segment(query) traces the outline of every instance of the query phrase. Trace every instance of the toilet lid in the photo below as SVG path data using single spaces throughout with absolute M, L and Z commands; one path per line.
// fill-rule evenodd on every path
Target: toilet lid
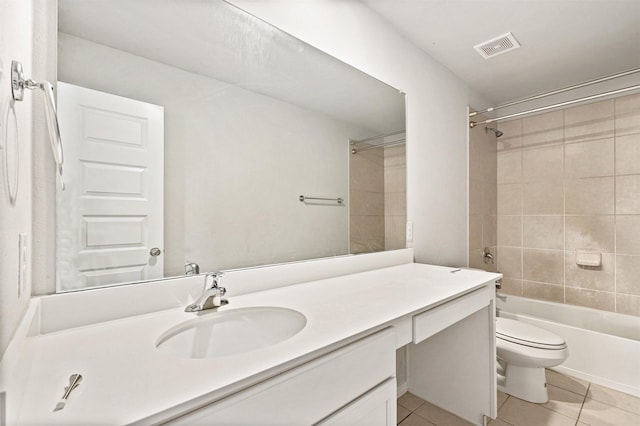
M 496 338 L 522 345 L 545 349 L 562 349 L 566 348 L 566 344 L 561 337 L 553 333 L 539 327 L 511 319 L 498 317 L 496 320 Z

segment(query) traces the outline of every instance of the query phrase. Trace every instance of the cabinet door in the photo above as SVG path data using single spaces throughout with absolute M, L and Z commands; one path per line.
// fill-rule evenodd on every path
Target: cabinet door
M 363 395 L 395 375 L 395 333 L 389 328 L 294 369 L 183 416 L 167 423 L 173 425 L 210 425 L 214 424 L 227 425 L 308 425 L 315 424 Z
M 319 423 L 319 425 L 326 426 L 350 425 L 357 426 L 395 426 L 397 420 L 396 381 L 393 377 L 377 387 Z

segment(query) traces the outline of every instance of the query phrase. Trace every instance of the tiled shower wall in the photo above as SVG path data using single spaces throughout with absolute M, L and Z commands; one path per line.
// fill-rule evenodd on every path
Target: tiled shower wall
M 406 247 L 405 229 L 406 217 L 406 168 L 405 145 L 365 150 L 350 156 L 350 252 L 354 254 L 397 249 Z
M 495 257 L 497 256 L 496 245 L 497 207 L 497 189 L 496 140 L 495 133 L 486 131 L 484 126 L 479 126 L 470 129 L 469 140 L 469 267 L 491 271 L 495 271 L 497 266 Z M 489 262 L 485 264 L 483 258 L 483 247 L 488 247 L 494 258 L 494 263 Z M 487 119 L 480 116 L 475 120 L 480 121 Z
M 354 254 L 372 252 L 384 250 L 384 153 L 383 148 L 371 149 L 354 154 L 350 154 L 349 161 L 349 186 L 350 196 L 349 200 L 350 240 L 350 253 Z
M 502 123 L 498 127 L 505 133 L 497 142 L 497 230 L 498 270 L 504 274 L 503 292 L 512 294 L 640 316 L 640 95 L 632 95 Z M 584 267 L 576 264 L 576 251 L 602 253 L 602 267 Z
M 384 148 L 384 201 L 385 223 L 385 250 L 392 250 L 406 248 L 406 153 L 405 144 L 401 145 Z

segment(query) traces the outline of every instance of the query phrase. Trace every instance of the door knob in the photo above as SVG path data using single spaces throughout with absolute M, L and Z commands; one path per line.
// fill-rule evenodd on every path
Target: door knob
M 156 257 L 160 255 L 161 254 L 161 250 L 159 248 L 155 247 L 153 249 L 152 247 L 149 253 L 152 257 Z

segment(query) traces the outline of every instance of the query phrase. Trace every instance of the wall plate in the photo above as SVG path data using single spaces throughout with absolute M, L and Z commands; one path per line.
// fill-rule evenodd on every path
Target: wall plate
M 15 101 L 22 101 L 24 96 L 24 87 L 23 83 L 25 82 L 23 68 L 21 63 L 17 61 L 12 61 L 11 66 L 11 78 L 12 96 Z

